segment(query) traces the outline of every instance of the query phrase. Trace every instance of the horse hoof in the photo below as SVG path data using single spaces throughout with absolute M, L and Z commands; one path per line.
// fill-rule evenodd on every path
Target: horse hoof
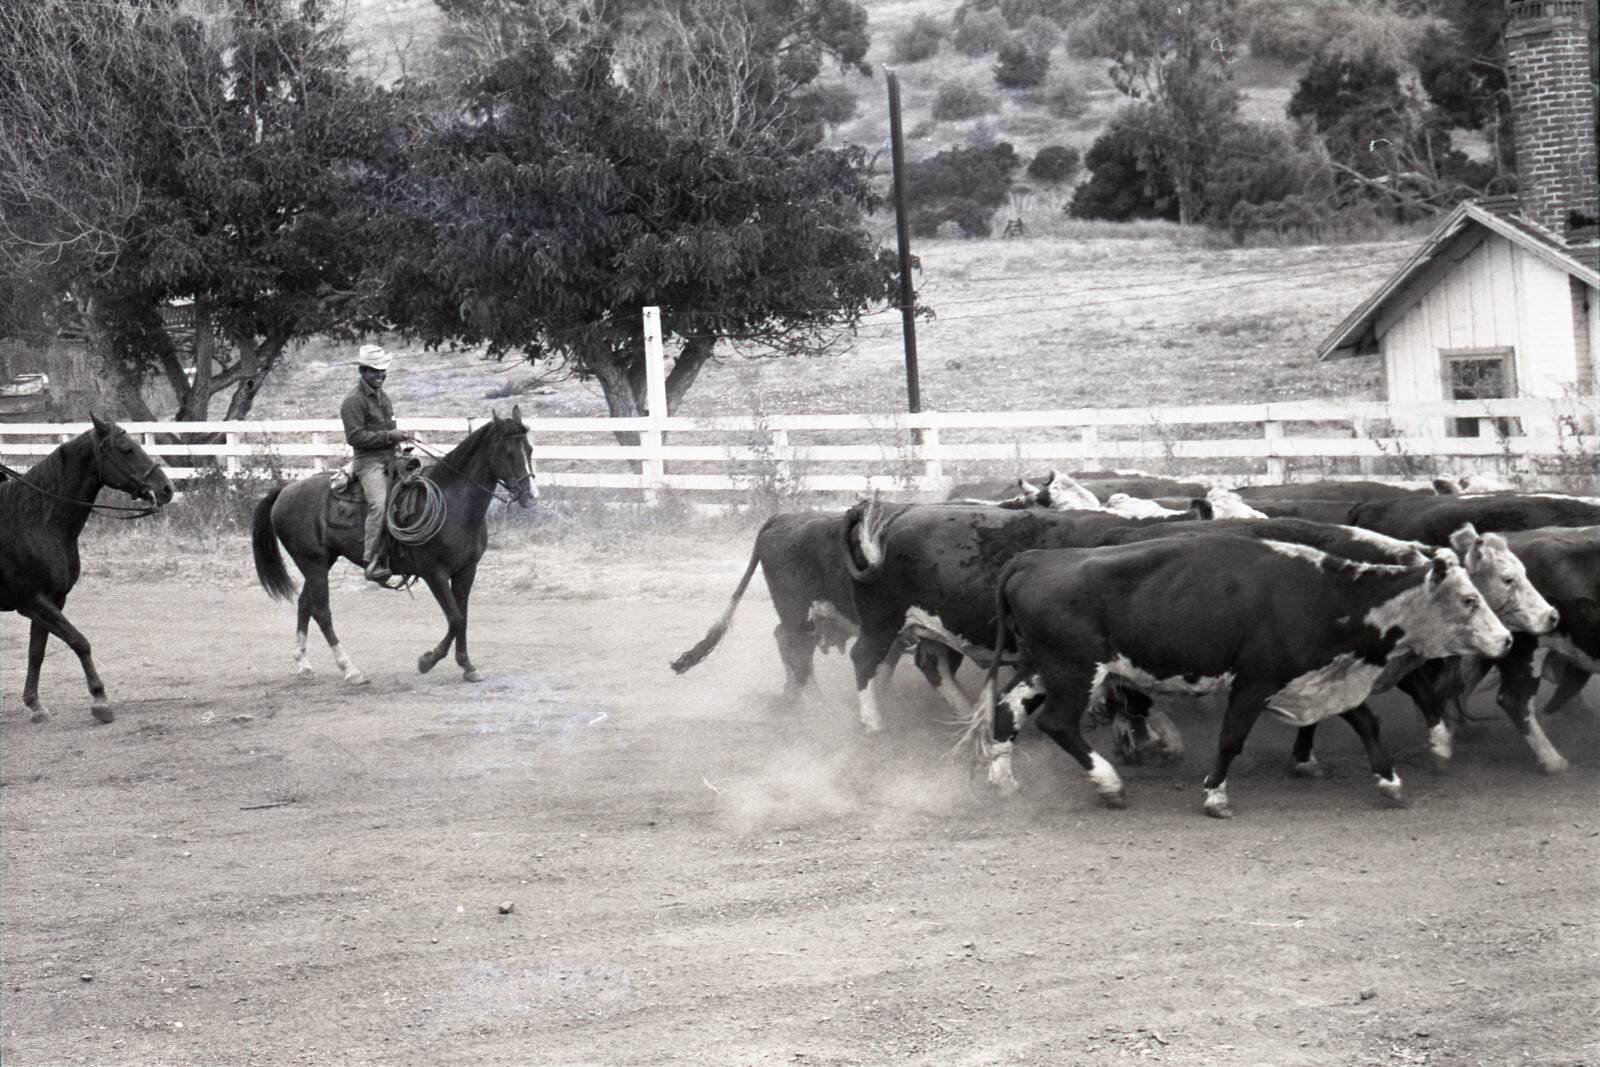
M 417 665 L 419 673 L 426 674 L 435 666 L 438 660 L 430 654 L 424 654 L 419 657 Z
M 352 686 L 363 686 L 369 684 L 369 679 L 362 673 L 357 671 L 345 676 L 344 680 L 347 685 Z
M 466 682 L 473 683 L 478 683 L 484 681 L 484 675 L 475 668 L 467 668 L 464 672 L 463 677 Z
M 1303 762 L 1291 762 L 1289 769 L 1291 776 L 1308 779 L 1325 779 L 1329 777 L 1330 771 L 1314 759 Z
M 35 724 L 47 722 L 50 717 L 49 713 L 43 709 L 39 708 L 34 710 L 30 717 L 30 722 Z
M 1225 804 L 1218 804 L 1214 805 L 1209 803 L 1204 806 L 1205 814 L 1211 817 L 1219 819 L 1230 819 L 1235 817 L 1231 807 Z
M 1553 776 L 1564 774 L 1570 769 L 1570 763 L 1563 757 L 1558 756 L 1553 759 L 1540 764 L 1541 771 L 1546 775 Z
M 91 708 L 91 714 L 96 721 L 103 724 L 114 722 L 114 714 L 109 705 L 98 705 Z

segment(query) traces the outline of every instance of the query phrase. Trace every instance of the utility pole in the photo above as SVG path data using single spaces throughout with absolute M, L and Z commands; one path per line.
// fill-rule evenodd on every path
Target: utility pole
M 909 413 L 921 412 L 915 326 L 915 293 L 911 277 L 912 263 L 910 247 L 909 221 L 905 204 L 904 153 L 899 86 L 896 71 L 887 71 L 892 170 L 893 200 L 895 209 L 900 281 L 900 306 L 902 317 Z M 913 440 L 920 443 L 920 431 L 913 431 Z

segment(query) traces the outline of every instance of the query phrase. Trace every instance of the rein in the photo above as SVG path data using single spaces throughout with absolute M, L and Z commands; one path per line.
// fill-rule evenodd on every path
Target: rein
M 137 506 L 133 507 L 98 503 L 93 501 L 86 502 L 57 493 L 25 480 L 23 474 L 4 464 L 0 464 L 0 474 L 46 497 L 57 501 L 84 507 L 97 511 L 116 512 L 130 512 L 134 514 L 115 516 L 122 521 L 127 521 L 156 514 L 160 507 L 153 505 Z M 97 463 L 99 459 L 97 450 L 96 455 Z
M 508 487 L 506 497 L 500 497 L 498 492 L 502 485 L 498 480 L 486 487 L 477 482 L 445 459 L 446 454 L 435 450 L 422 442 L 414 440 L 411 442 L 412 447 L 433 459 L 440 465 L 454 473 L 469 485 L 489 493 L 491 498 L 509 504 L 514 500 Z M 431 481 L 419 474 L 417 479 L 431 486 Z M 532 479 L 531 471 L 529 477 L 530 483 Z

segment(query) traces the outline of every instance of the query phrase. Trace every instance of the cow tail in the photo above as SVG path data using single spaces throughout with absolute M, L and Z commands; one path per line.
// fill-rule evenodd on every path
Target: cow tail
M 851 507 L 847 513 L 843 524 L 844 556 L 846 567 L 853 580 L 859 583 L 871 583 L 881 578 L 884 561 L 884 530 L 890 517 L 886 515 L 875 491 L 872 497 Z
M 759 561 L 760 542 L 758 538 L 745 571 L 735 590 L 725 611 L 698 643 L 672 661 L 671 668 L 675 673 L 682 674 L 703 660 L 718 644 L 727 631 L 737 607 L 750 582 Z
M 273 599 L 284 600 L 294 599 L 297 590 L 286 568 L 271 517 L 272 508 L 284 488 L 279 486 L 272 489 L 256 506 L 252 520 L 252 546 L 256 572 L 260 584 Z
M 999 684 L 999 672 L 1009 639 L 1009 607 L 1005 594 L 1006 582 L 1014 569 L 1009 562 L 1000 574 L 996 590 L 996 632 L 991 660 L 986 673 L 982 698 L 976 703 L 966 737 L 974 747 L 977 758 L 983 760 L 989 755 L 995 742 L 994 729 L 1000 695 Z

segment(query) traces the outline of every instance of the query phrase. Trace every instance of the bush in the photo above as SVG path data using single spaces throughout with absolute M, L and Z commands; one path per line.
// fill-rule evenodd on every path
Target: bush
M 1039 101 L 1050 114 L 1059 119 L 1074 120 L 1081 118 L 1088 112 L 1090 105 L 1090 97 L 1074 81 L 1065 78 L 1051 83 L 1038 97 Z
M 1012 144 L 1001 142 L 990 146 L 946 150 L 907 169 L 906 195 L 912 211 L 912 230 L 922 236 L 933 236 L 942 223 L 954 221 L 968 236 L 989 236 L 989 218 L 1005 200 L 1011 185 L 1012 176 L 1020 163 Z
M 1049 185 L 1061 184 L 1069 181 L 1074 177 L 1080 166 L 1080 154 L 1075 148 L 1057 145 L 1050 145 L 1041 149 L 1030 163 L 1026 171 L 1027 176 L 1036 181 Z
M 931 107 L 931 118 L 942 122 L 966 120 L 998 111 L 998 102 L 993 96 L 970 84 L 951 82 L 941 86 Z
M 857 97 L 850 86 L 842 83 L 811 85 L 798 101 L 808 119 L 832 125 L 838 125 L 854 118 L 858 107 Z
M 1078 188 L 1067 210 L 1073 218 L 1124 221 L 1134 219 L 1178 219 L 1178 204 L 1174 182 L 1150 151 L 1144 133 L 1130 127 L 1114 125 L 1094 142 L 1083 162 L 1091 174 L 1090 179 Z
M 938 19 L 928 15 L 918 15 L 908 28 L 895 39 L 891 52 L 894 62 L 905 64 L 922 62 L 935 56 L 949 36 L 948 32 Z
M 1006 89 L 1029 89 L 1042 83 L 1049 69 L 1048 54 L 1034 52 L 1028 47 L 1019 43 L 1010 43 L 1001 48 L 998 62 L 994 69 L 996 83 Z
M 1046 55 L 1054 49 L 1060 40 L 1062 32 L 1061 27 L 1049 18 L 1039 15 L 1030 15 L 1021 25 L 1019 36 L 1033 51 L 1041 55 Z
M 972 11 L 958 17 L 957 24 L 951 39 L 955 49 L 964 55 L 979 56 L 997 51 L 1011 40 L 1011 32 L 1000 12 L 994 9 Z

